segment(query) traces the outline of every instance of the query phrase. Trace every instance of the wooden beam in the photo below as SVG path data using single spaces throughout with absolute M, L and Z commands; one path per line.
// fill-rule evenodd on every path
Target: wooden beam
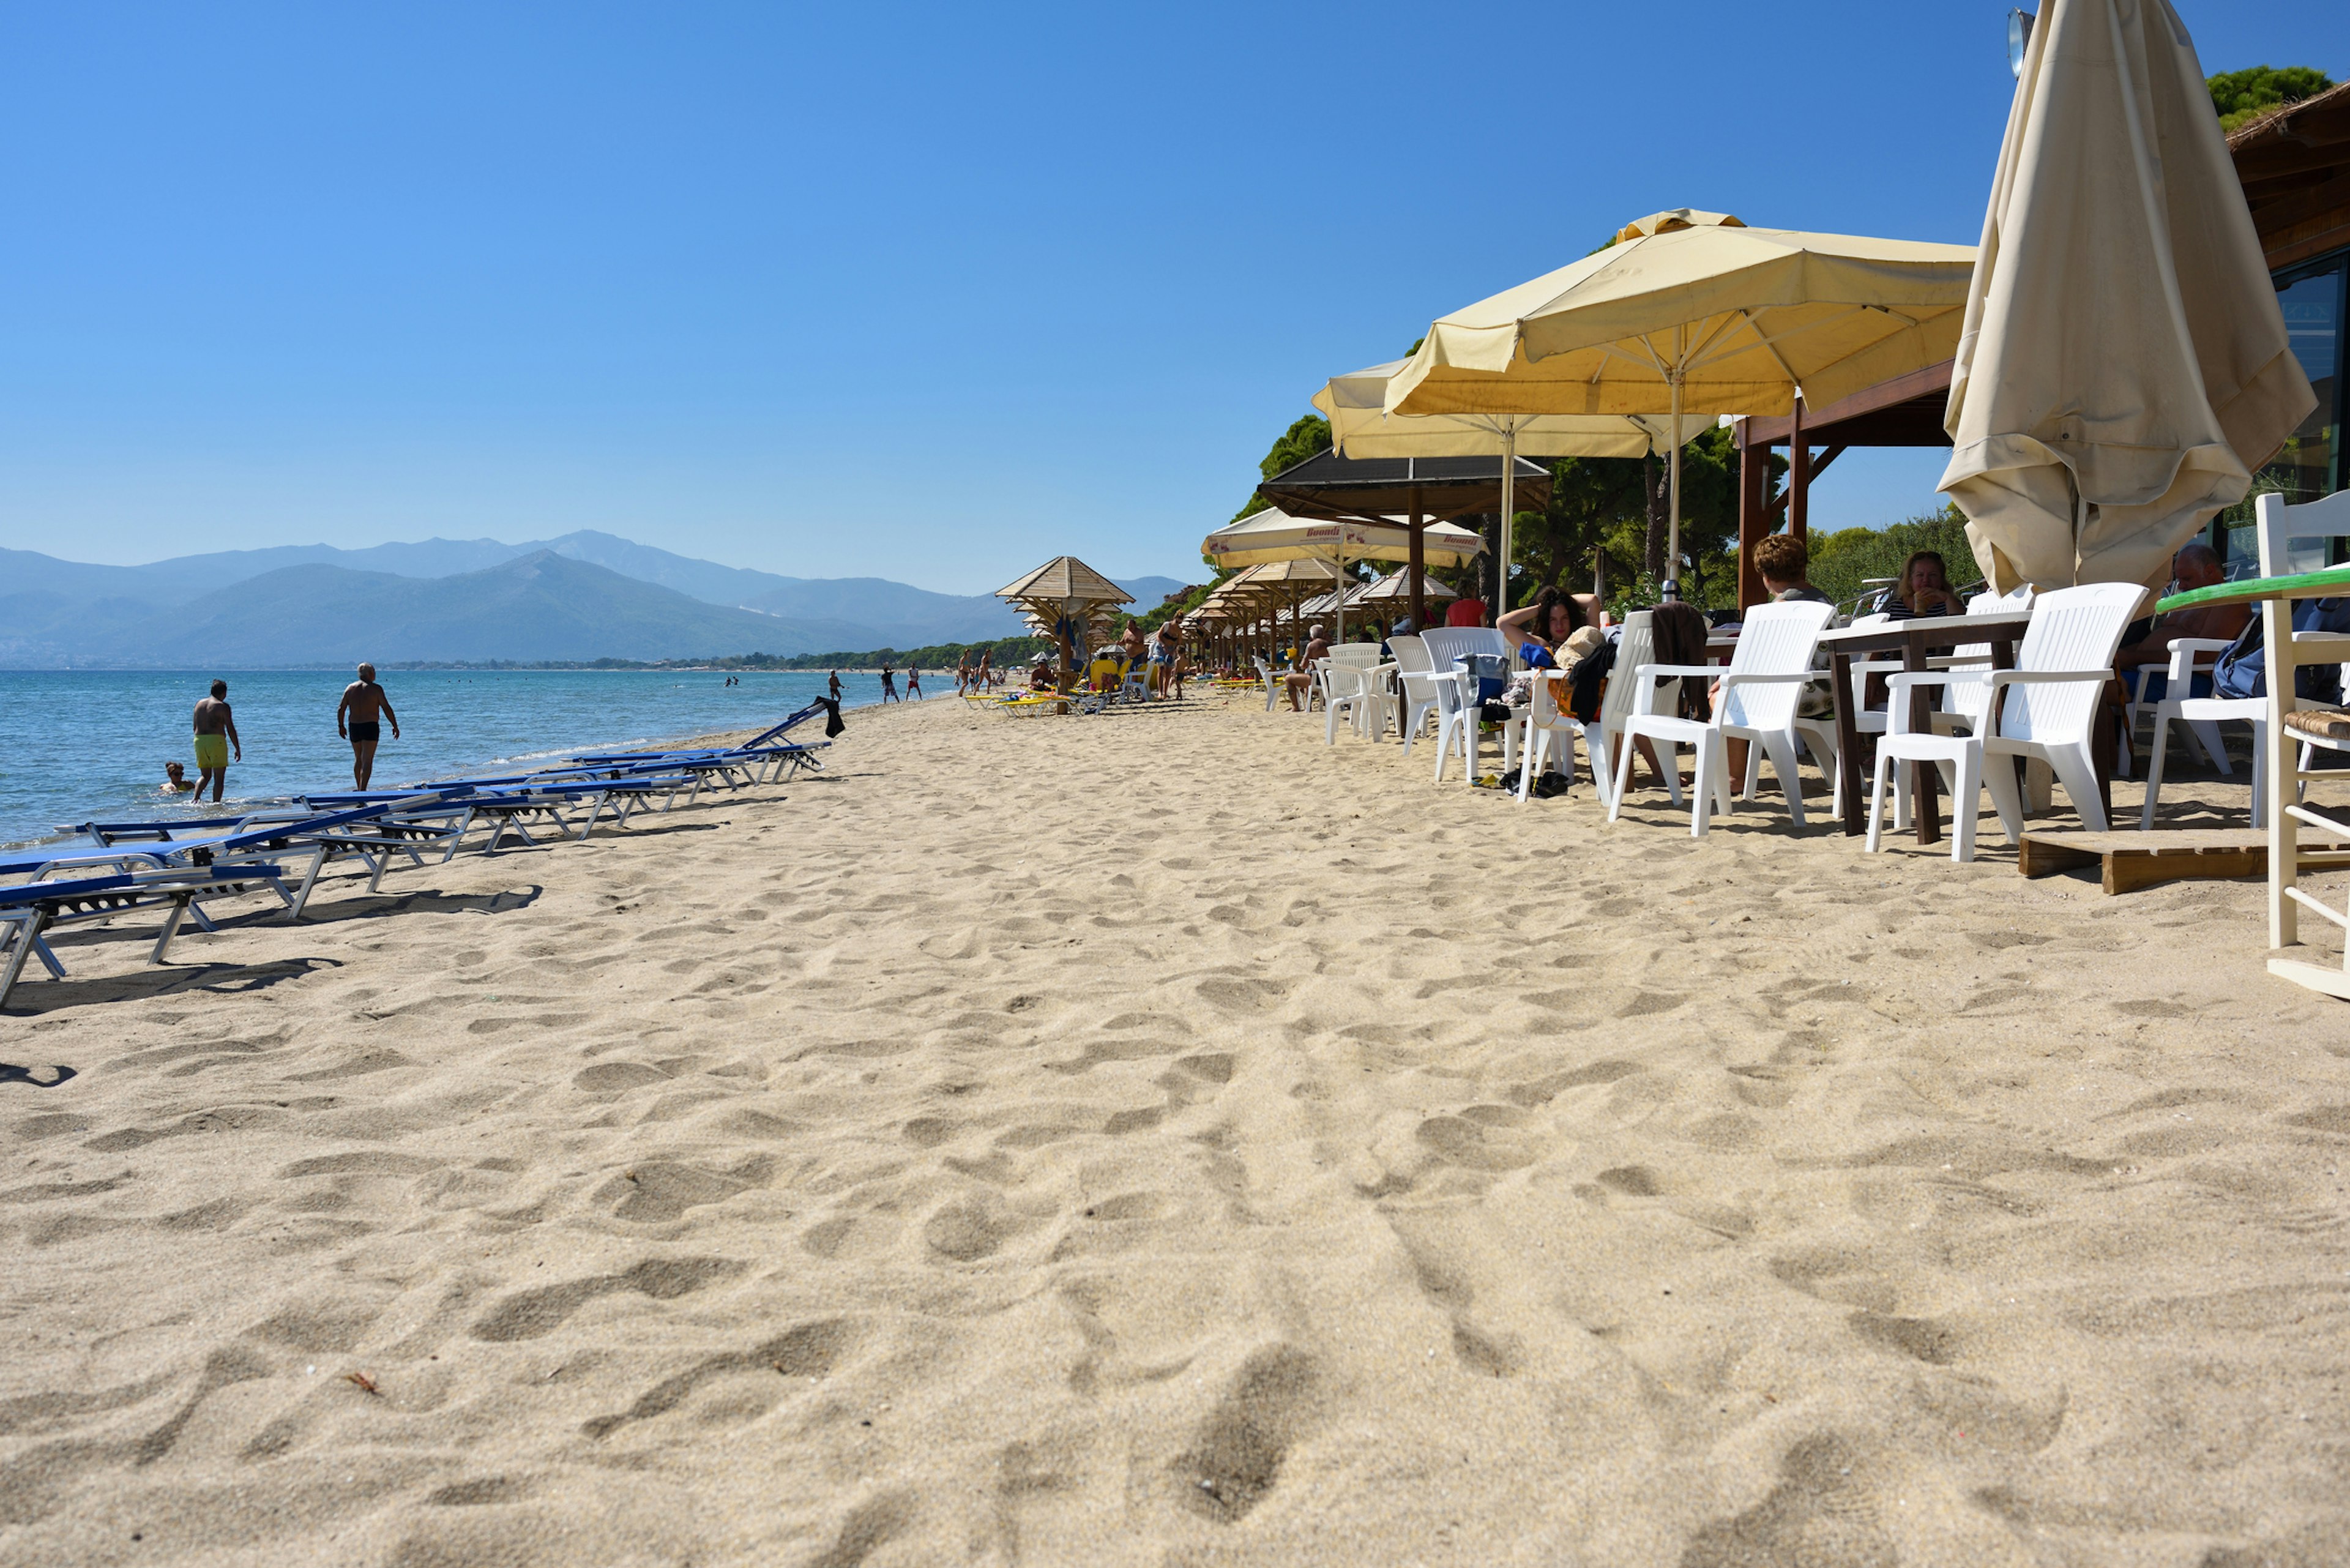
M 1772 449 L 1740 444 L 1739 556 L 1738 603 L 1742 617 L 1746 609 L 1764 599 L 1767 594 L 1754 562 L 1754 547 L 1772 532 L 1773 510 L 1765 501 Z
M 1835 423 L 1938 393 L 1947 394 L 1950 385 L 1953 361 L 1947 361 L 1873 385 L 1825 407 L 1804 410 L 1803 425 L 1819 434 Z M 1743 441 L 1750 444 L 1786 444 L 1790 440 L 1793 416 L 1757 417 L 1744 421 Z

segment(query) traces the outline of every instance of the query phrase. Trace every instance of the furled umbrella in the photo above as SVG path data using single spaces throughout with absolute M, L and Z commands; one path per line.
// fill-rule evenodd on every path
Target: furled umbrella
M 1945 417 L 1955 448 L 1939 487 L 1965 512 L 1977 558 L 1997 590 L 2102 581 L 2160 584 L 2176 550 L 2248 490 L 2251 472 L 2275 452 L 2315 401 L 2289 343 L 2274 288 L 2191 41 L 2168 0 L 2048 0 L 2023 57 L 1991 196 Z
M 1686 418 L 1789 413 L 1799 392 L 1814 406 L 1952 357 L 1975 252 L 1967 246 L 1749 227 L 1734 216 L 1679 208 L 1627 223 L 1607 249 L 1439 319 L 1388 385 L 1387 410 L 1409 415 L 1483 413 L 1666 415 L 1676 431 Z M 1669 466 L 1669 577 L 1678 574 L 1681 449 L 1675 444 Z

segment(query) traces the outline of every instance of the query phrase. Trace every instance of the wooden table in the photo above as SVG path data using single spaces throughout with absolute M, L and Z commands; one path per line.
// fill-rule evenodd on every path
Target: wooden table
M 1860 735 L 1855 716 L 1851 666 L 1854 656 L 1899 651 L 1905 671 L 1926 672 L 1933 655 L 1962 645 L 1989 643 L 1995 668 L 2013 668 L 2013 644 L 2023 636 L 2031 619 L 2028 610 L 2007 614 L 1929 617 L 1822 633 L 1820 644 L 1830 655 L 1846 836 L 1854 836 L 1866 833 L 1867 806 L 1861 773 Z M 1939 840 L 1939 774 L 1932 763 L 1914 763 L 1912 804 L 1918 843 L 1929 846 Z M 1919 687 L 1911 691 L 1910 727 L 1918 732 L 1930 730 L 1929 688 Z

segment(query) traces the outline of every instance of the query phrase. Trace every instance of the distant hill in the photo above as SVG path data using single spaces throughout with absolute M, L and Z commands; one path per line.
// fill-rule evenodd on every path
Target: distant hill
M 824 622 L 811 626 L 702 601 L 544 550 L 477 572 L 428 580 L 316 564 L 282 567 L 166 610 L 140 624 L 112 627 L 107 646 L 90 650 L 76 662 L 133 665 L 153 662 L 157 649 L 203 649 L 208 662 L 226 667 L 416 660 L 585 660 L 601 658 L 652 659 L 733 652 L 807 653 L 833 645 L 842 628 Z
M 235 589 L 223 606 L 224 632 L 244 654 L 218 649 L 213 657 L 275 664 L 340 658 L 346 627 L 276 597 L 288 581 L 340 603 L 347 590 L 369 636 L 382 628 L 386 606 L 411 607 L 399 654 L 375 642 L 378 659 L 660 658 L 760 651 L 782 653 L 906 649 L 1020 635 L 1026 629 L 1014 612 L 991 596 L 942 595 L 879 578 L 801 579 L 687 557 L 604 533 L 585 530 L 533 544 L 436 539 L 352 549 L 319 545 L 204 554 L 128 567 L 69 562 L 35 552 L 0 549 L 0 666 L 150 663 L 157 649 L 190 647 L 189 613 L 209 597 Z M 476 587 L 464 589 L 463 607 L 440 613 L 452 584 L 541 556 L 572 562 L 713 608 L 750 613 L 750 621 L 710 616 L 696 623 L 647 603 L 636 607 L 663 628 L 700 625 L 711 639 L 653 655 L 617 643 L 575 650 L 579 620 L 619 607 L 608 583 L 537 567 L 538 590 L 499 610 L 484 610 Z M 575 651 L 541 654 L 466 652 L 467 639 L 492 629 L 509 645 L 550 639 Z M 1183 584 L 1149 576 L 1124 583 L 1142 614 Z M 238 609 L 265 592 L 286 619 L 274 630 L 265 613 L 240 628 Z M 477 612 L 525 617 L 497 628 L 465 628 L 464 616 Z M 766 641 L 735 644 L 754 627 L 766 627 Z M 316 570 L 342 576 L 288 579 L 286 573 Z M 590 601 L 570 607 L 558 600 L 576 589 Z M 356 590 L 341 578 L 385 579 Z

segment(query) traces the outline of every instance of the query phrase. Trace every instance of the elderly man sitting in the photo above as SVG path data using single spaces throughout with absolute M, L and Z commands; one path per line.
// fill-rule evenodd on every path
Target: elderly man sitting
M 1309 639 L 1300 657 L 1297 668 L 1284 678 L 1290 705 L 1295 712 L 1304 711 L 1300 699 L 1301 692 L 1309 692 L 1313 684 L 1315 669 L 1330 651 L 1322 625 L 1315 624 L 1309 629 Z

